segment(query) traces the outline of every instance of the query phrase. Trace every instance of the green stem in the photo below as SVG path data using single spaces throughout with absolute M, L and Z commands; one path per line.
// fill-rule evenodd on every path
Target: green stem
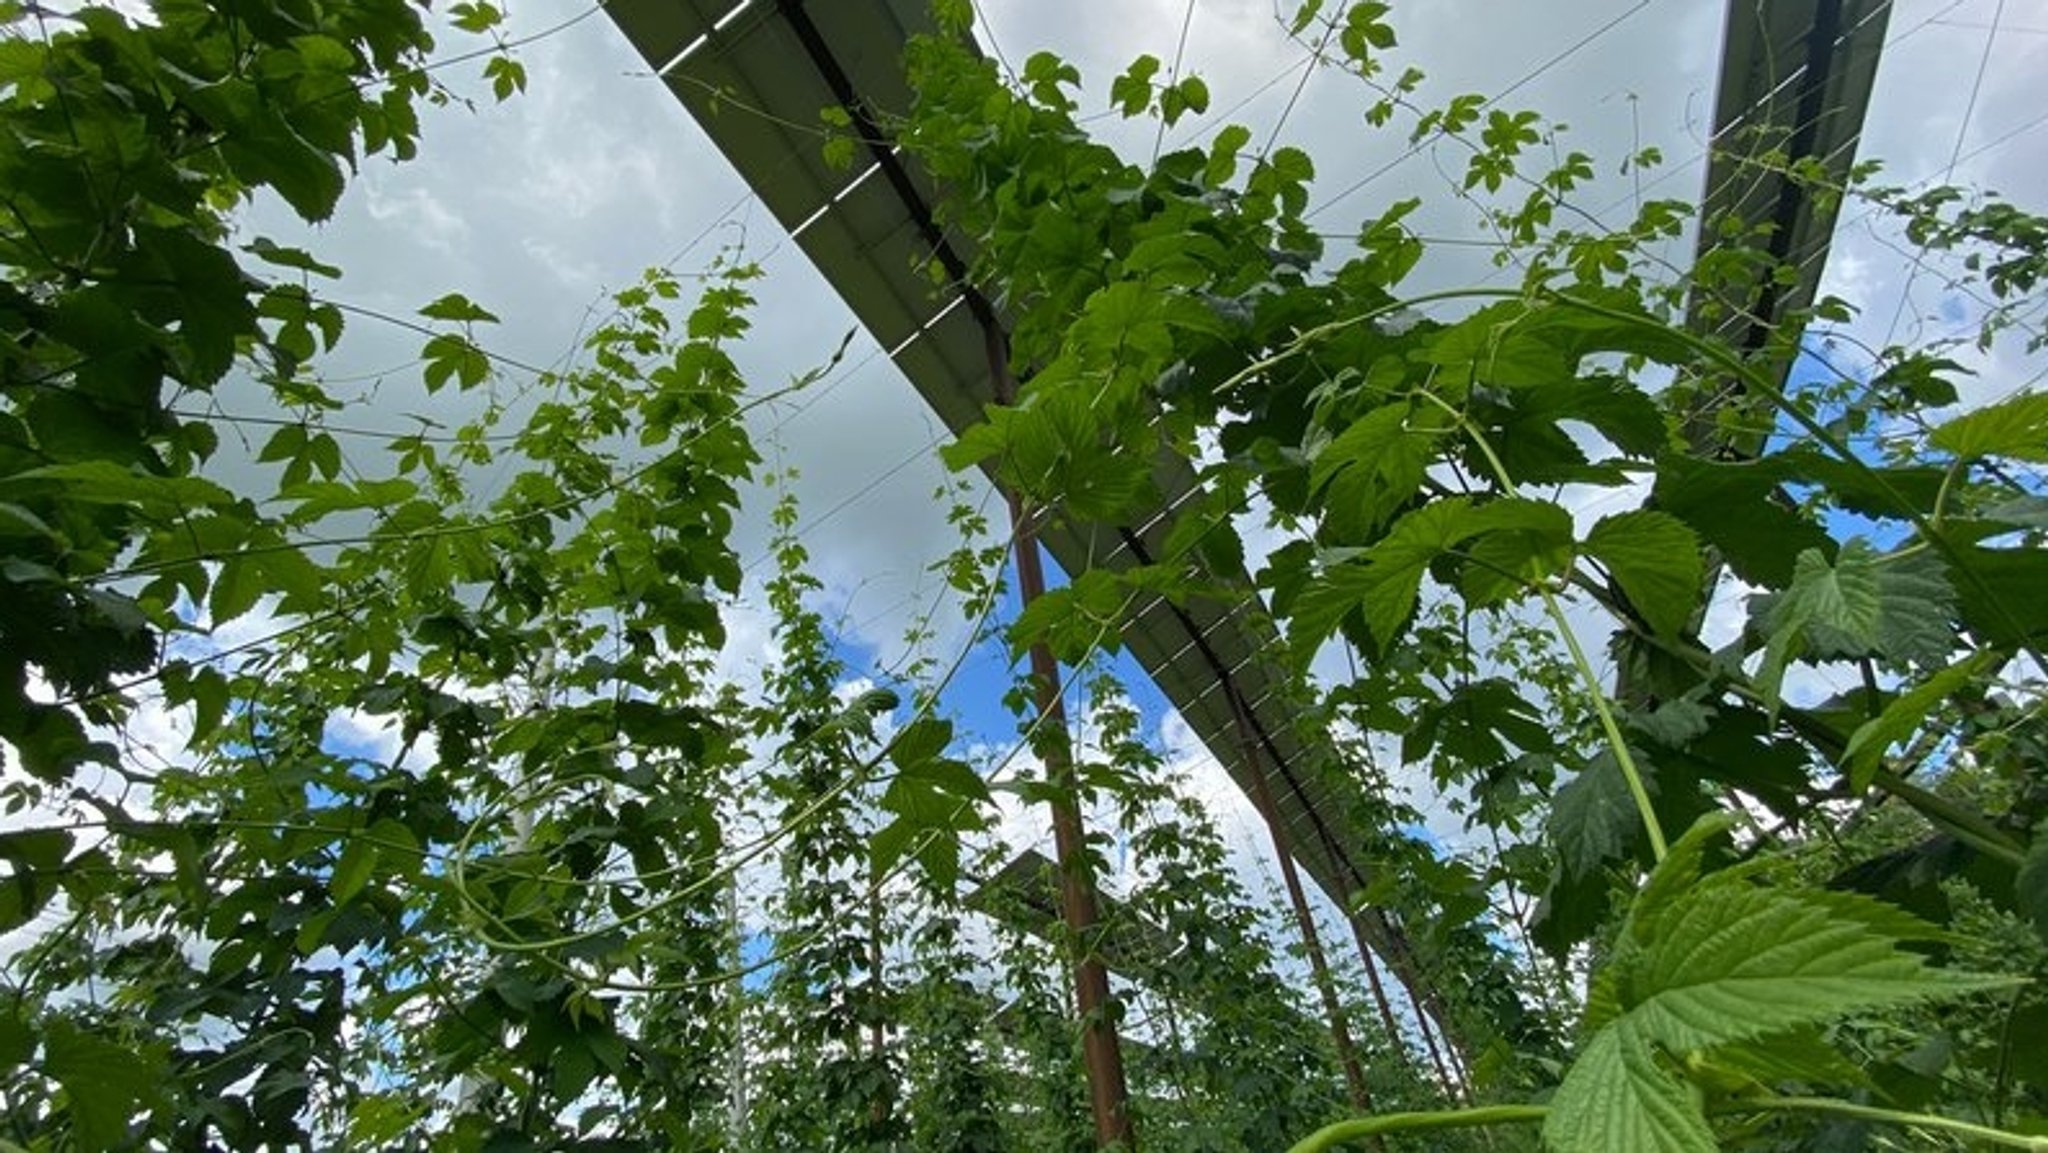
M 1598 677 L 1554 595 L 1550 589 L 1539 584 L 1537 590 L 1585 685 L 1586 691 L 1644 823 L 1656 862 L 1661 862 L 1667 854 L 1667 842 L 1653 807 L 1644 781 Z
M 1972 1140 L 2035 1153 L 2048 1153 L 2048 1136 L 2030 1136 L 1934 1115 L 1857 1104 L 1830 1098 L 1800 1097 L 1783 1097 L 1741 1101 L 1730 1104 L 1728 1112 L 1808 1112 L 1828 1114 L 1907 1127 L 1946 1132 Z
M 1949 1133 L 1972 1141 L 2033 1153 L 2048 1153 L 2048 1137 L 2022 1134 L 1937 1115 L 1884 1108 L 1823 1097 L 1774 1097 L 1731 1101 L 1710 1111 L 1717 1113 L 1819 1113 L 1896 1126 Z M 1293 1145 L 1288 1153 L 1322 1153 L 1350 1142 L 1387 1134 L 1512 1124 L 1541 1124 L 1550 1113 L 1547 1105 L 1498 1105 L 1450 1111 L 1397 1113 L 1347 1120 L 1326 1126 Z
M 1612 710 L 1596 670 L 1586 656 L 1554 593 L 1539 577 L 1529 583 L 1538 592 L 1553 623 L 1570 654 L 1584 684 L 1591 703 L 1645 825 L 1655 860 L 1661 862 L 1667 854 L 1667 842 L 1655 813 L 1645 783 Z M 1427 389 L 1418 389 L 1415 394 L 1446 412 L 1473 442 L 1487 461 L 1504 496 L 1518 500 L 1521 495 L 1511 476 L 1485 435 L 1465 422 L 1463 413 Z
M 1548 1116 L 1548 1107 L 1539 1105 L 1499 1105 L 1447 1111 L 1396 1113 L 1347 1120 L 1324 1127 L 1291 1147 L 1288 1153 L 1317 1153 L 1354 1141 L 1389 1133 L 1542 1122 Z
M 1953 484 L 1968 466 L 1966 459 L 1958 458 L 1945 470 L 1935 498 L 1929 519 L 1930 524 L 1937 525 L 1941 523 Z
M 1881 771 L 1872 776 L 1871 785 L 1909 805 L 1946 832 L 1981 852 L 2014 867 L 2023 866 L 2025 858 L 2022 848 L 1980 815 L 1922 788 L 1891 772 Z

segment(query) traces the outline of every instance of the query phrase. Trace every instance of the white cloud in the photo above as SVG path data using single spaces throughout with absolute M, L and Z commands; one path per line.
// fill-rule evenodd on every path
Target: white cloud
M 371 220 L 405 234 L 417 245 L 450 256 L 467 248 L 471 238 L 470 225 L 430 189 L 418 186 L 391 188 L 386 185 L 388 178 L 382 170 L 372 169 L 363 174 L 358 186 L 362 189 L 365 209 Z

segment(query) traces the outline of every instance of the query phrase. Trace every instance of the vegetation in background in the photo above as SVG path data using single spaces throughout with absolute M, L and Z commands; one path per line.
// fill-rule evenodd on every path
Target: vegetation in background
M 760 686 L 719 670 L 744 571 L 729 537 L 758 460 L 743 417 L 780 391 L 748 393 L 731 356 L 748 331 L 751 266 L 656 271 L 615 297 L 571 368 L 534 375 L 492 356 L 486 307 L 452 294 L 420 307 L 419 388 L 474 390 L 483 414 L 465 426 L 362 434 L 318 367 L 355 320 L 317 254 L 237 231 L 238 210 L 258 194 L 322 221 L 366 157 L 413 158 L 420 105 L 444 100 L 423 5 L 402 0 L 155 0 L 147 17 L 0 0 L 0 809 L 0 1149 L 1075 1149 L 1088 1147 L 1076 1027 L 1056 948 L 963 897 L 1008 860 L 993 818 L 1043 782 L 958 738 L 939 704 L 957 662 L 919 663 L 897 688 L 853 684 L 816 605 L 793 504 L 778 508 L 775 659 Z M 1286 636 L 1305 739 L 1324 744 L 1376 881 L 1351 899 L 1402 928 L 1413 954 L 1384 959 L 1418 1008 L 1388 1029 L 1347 978 L 1379 1113 L 1351 1118 L 1314 994 L 1128 703 L 1106 683 L 1084 715 L 1096 860 L 1129 859 L 1121 936 L 1158 945 L 1117 970 L 1142 1141 L 1201 1149 L 1325 1148 L 1374 1138 L 1578 1151 L 2047 1146 L 2048 737 L 2040 654 L 2048 633 L 2048 397 L 2015 392 L 1954 416 L 1967 346 L 1874 348 L 1840 369 L 1805 331 L 1850 317 L 1855 302 L 1823 300 L 1747 348 L 1699 334 L 1685 314 L 1748 314 L 1778 278 L 1760 221 L 1699 220 L 1727 243 L 1694 270 L 1664 268 L 1653 254 L 1688 227 L 1689 204 L 1647 201 L 1621 230 L 1595 227 L 1572 200 L 1596 170 L 1550 122 L 1470 95 L 1427 106 L 1383 4 L 1310 4 L 1290 30 L 1328 66 L 1356 76 L 1366 121 L 1467 155 L 1457 190 L 1500 236 L 1512 287 L 1404 293 L 1427 248 L 1394 203 L 1336 245 L 1306 221 L 1315 159 L 1231 125 L 1140 166 L 1085 134 L 1072 66 L 1040 53 L 1015 78 L 961 45 L 962 3 L 904 61 L 919 99 L 888 126 L 942 186 L 946 221 L 975 243 L 974 281 L 1006 302 L 1022 395 L 947 452 L 992 470 L 1033 515 L 1124 524 L 1150 511 L 1161 453 L 1201 478 L 1156 565 L 1082 575 L 1006 628 L 1089 670 L 1141 595 L 1202 596 L 1248 563 L 1235 520 L 1257 498 L 1290 539 L 1252 574 Z M 1974 345 L 2038 355 L 2044 222 L 2017 205 L 1947 189 L 1836 188 L 1759 140 L 1747 153 L 1824 199 L 1882 210 L 1984 306 Z M 1388 795 L 1387 757 L 1426 768 L 1492 850 L 1446 859 Z M 1110 86 L 1120 112 L 1170 125 L 1207 113 L 1207 86 L 1146 56 Z M 941 567 L 985 633 L 1005 550 L 964 504 L 961 551 Z M 497 7 L 465 2 L 447 12 L 499 99 L 526 86 Z M 1826 667 L 1857 685 L 1817 704 L 1787 687 Z M 1345 648 L 1358 673 L 1317 685 L 1309 664 Z M 360 736 L 385 721 L 400 734 L 395 753 Z

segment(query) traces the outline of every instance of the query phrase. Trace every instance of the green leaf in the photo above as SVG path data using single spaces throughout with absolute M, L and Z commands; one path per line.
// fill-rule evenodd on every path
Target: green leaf
M 1402 741 L 1402 760 L 1419 764 L 1434 751 L 1474 766 L 1492 766 L 1511 758 L 1505 740 L 1524 753 L 1548 753 L 1556 747 L 1549 726 L 1516 685 L 1502 678 L 1483 678 L 1460 685 L 1440 701 L 1432 702 L 1419 709 Z
M 974 803 L 987 801 L 990 795 L 986 783 L 963 762 L 935 757 L 899 771 L 881 801 L 883 808 L 929 827 L 951 827 L 957 824 L 955 817 L 964 806 L 971 810 Z
M 1288 622 L 1288 645 L 1295 661 L 1305 667 L 1325 641 L 1337 631 L 1371 588 L 1374 578 L 1369 568 L 1358 564 L 1336 564 L 1309 581 L 1294 597 L 1284 603 L 1282 610 Z
M 497 323 L 499 318 L 459 293 L 449 293 L 419 309 L 419 314 L 430 319 L 465 323 L 474 322 Z
M 1794 576 L 1795 558 L 1805 549 L 1831 550 L 1834 542 L 1816 523 L 1786 507 L 1777 498 L 1778 486 L 1784 478 L 1782 463 L 1770 458 L 1742 463 L 1698 460 L 1679 454 L 1668 454 L 1658 459 L 1653 498 L 1656 507 L 1685 521 L 1707 543 L 1719 549 L 1733 571 L 1747 583 L 1782 589 Z
M 490 373 L 490 358 L 480 348 L 458 335 L 443 333 L 432 338 L 423 346 L 422 357 L 425 361 L 424 379 L 429 392 L 437 391 L 448 384 L 451 379 L 458 381 L 461 387 L 468 388 L 483 382 Z
M 1784 674 L 1791 662 L 1812 650 L 1822 656 L 1860 655 L 1876 647 L 1882 607 L 1873 553 L 1858 541 L 1843 549 L 1833 565 L 1819 549 L 1804 549 L 1796 559 L 1792 582 L 1782 595 L 1756 598 L 1752 614 L 1761 616 L 1768 639 L 1763 660 L 1754 679 L 1768 706 L 1775 714 Z
M 1702 598 L 1704 570 L 1697 537 L 1683 522 L 1665 512 L 1638 510 L 1602 518 L 1586 537 L 1585 551 L 1607 567 L 1629 602 L 1658 636 L 1673 638 L 1683 634 Z
M 1558 505 L 1533 501 L 1494 501 L 1481 509 L 1500 521 L 1500 527 L 1484 532 L 1463 551 L 1464 561 L 1458 571 L 1458 586 L 1471 607 L 1490 607 L 1525 594 L 1536 584 L 1570 569 L 1575 555 L 1571 515 Z
M 454 26 L 466 32 L 481 33 L 499 24 L 503 18 L 503 12 L 493 5 L 475 0 L 466 0 L 450 7 L 448 11 Z
M 153 1096 L 158 1076 L 157 1066 L 132 1047 L 86 1033 L 62 1017 L 51 1020 L 45 1030 L 45 1072 L 60 1083 L 67 1097 L 75 1147 L 85 1153 L 99 1153 L 125 1141 L 130 1118 L 139 1104 Z
M 2048 462 L 2048 393 L 2021 393 L 1952 420 L 1935 429 L 1929 439 L 1933 447 L 1952 453 L 1960 460 L 1966 461 L 1991 456 L 2002 456 L 2037 462 Z
M 484 68 L 484 76 L 491 81 L 494 98 L 501 102 L 508 100 L 515 94 L 526 90 L 527 76 L 523 63 L 507 55 L 499 55 L 488 60 Z
M 1442 435 L 1439 430 L 1412 425 L 1413 407 L 1405 402 L 1380 406 L 1351 423 L 1313 457 L 1310 468 L 1311 493 L 1324 493 L 1324 518 L 1330 530 L 1344 540 L 1371 539 L 1396 511 L 1410 502 L 1425 479 L 1435 445 Z
M 1625 723 L 1658 743 L 1672 749 L 1683 749 L 1696 738 L 1708 733 L 1715 709 L 1688 698 L 1671 698 L 1655 702 L 1654 707 L 1632 710 L 1627 715 Z
M 909 816 L 899 816 L 876 831 L 868 840 L 870 867 L 873 874 L 879 876 L 890 874 L 917 847 L 922 838 L 934 835 L 926 823 Z
M 1389 648 L 1413 614 L 1421 582 L 1430 564 L 1476 532 L 1476 509 L 1466 497 L 1434 501 L 1401 517 L 1383 540 L 1363 554 L 1368 581 L 1360 602 L 1368 629 L 1383 651 Z
M 26 1062 L 33 1053 L 36 1042 L 34 1029 L 28 1020 L 23 1017 L 18 1009 L 11 1008 L 0 1013 L 0 1071 L 11 1071 Z
M 1134 117 L 1144 112 L 1152 101 L 1152 79 L 1160 69 L 1161 63 L 1157 57 L 1147 54 L 1137 57 L 1125 72 L 1112 82 L 1110 94 L 1111 103 L 1126 117 Z
M 1071 109 L 1075 104 L 1062 90 L 1062 86 L 1079 86 L 1081 79 L 1078 70 L 1057 55 L 1047 51 L 1038 51 L 1026 60 L 1022 78 L 1034 100 L 1049 108 L 1063 110 Z
M 1876 553 L 1859 540 L 1843 548 L 1832 564 L 1817 550 L 1805 550 L 1796 560 L 1793 584 L 1773 608 L 1768 623 L 1773 633 L 1805 628 L 1817 634 L 1810 644 L 1823 656 L 1859 655 L 1877 648 L 1882 610 Z
M 1034 644 L 1045 643 L 1060 662 L 1080 664 L 1099 648 L 1114 650 L 1120 638 L 1124 612 L 1130 595 L 1117 573 L 1098 568 L 1088 570 L 1070 584 L 1047 591 L 1018 613 L 1007 632 L 1012 654 L 1022 656 Z
M 1941 668 L 1950 664 L 1959 644 L 1955 624 L 1959 599 L 1943 562 L 1931 552 L 1895 552 L 1878 558 L 1880 609 L 1876 655 L 1929 668 Z
M 1984 509 L 1980 515 L 1988 519 L 2007 524 L 2036 529 L 2048 529 L 2048 497 L 2029 495 L 2013 498 Z
M 1641 835 L 1642 820 L 1625 777 L 1611 752 L 1603 750 L 1574 778 L 1556 791 L 1546 827 L 1566 871 L 1573 876 L 1587 876 L 1599 869 L 1605 862 L 1627 856 Z M 1645 773 L 1645 783 L 1654 793 L 1654 778 Z M 1638 770 L 1647 770 L 1647 762 L 1637 757 Z
M 20 472 L 6 479 L 11 483 L 48 482 L 61 488 L 66 498 L 92 504 L 135 505 L 178 515 L 199 508 L 234 504 L 235 497 L 216 483 L 199 477 L 157 475 L 123 467 L 106 460 L 87 460 L 74 463 L 45 466 Z
M 219 150 L 237 176 L 250 185 L 269 185 L 305 220 L 312 224 L 327 220 L 339 200 L 347 179 L 336 156 L 312 143 L 247 81 L 235 81 L 192 90 L 191 96 L 209 120 L 225 129 Z
M 13 863 L 19 871 L 53 870 L 62 865 L 74 842 L 74 834 L 69 830 L 54 828 L 36 828 L 0 832 L 0 858 Z
M 1937 672 L 1909 691 L 1894 698 L 1878 716 L 1860 725 L 1851 736 L 1843 755 L 1845 771 L 1853 788 L 1859 792 L 1867 788 L 1889 749 L 1918 731 L 1931 713 L 1952 695 L 1956 689 L 1993 667 L 1999 660 L 1998 654 L 1985 651 L 1976 653 L 1967 660 Z
M 1476 505 L 1464 496 L 1435 500 L 1400 517 L 1384 538 L 1350 562 L 1332 565 L 1307 585 L 1287 609 L 1291 618 L 1290 642 L 1299 658 L 1307 659 L 1354 608 L 1362 613 L 1370 636 L 1383 653 L 1392 646 L 1413 614 L 1422 582 L 1431 565 L 1468 540 L 1490 533 L 1526 534 L 1540 544 L 1546 538 L 1569 542 L 1569 521 L 1557 506 L 1545 502 L 1502 498 Z M 1554 550 L 1507 547 L 1497 551 L 1503 559 L 1519 563 L 1541 556 L 1556 561 Z
M 400 506 L 418 494 L 418 486 L 412 481 L 399 476 L 381 479 L 366 479 L 358 482 L 312 481 L 283 488 L 277 496 L 280 501 L 297 504 L 288 517 L 295 524 L 308 524 L 336 513 L 368 509 L 375 510 Z
M 217 628 L 244 615 L 255 606 L 267 590 L 262 557 L 236 555 L 226 559 L 213 581 L 208 598 L 208 607 L 212 625 Z
M 2044 820 L 2034 828 L 2025 857 L 2016 879 L 2017 898 L 2020 912 L 2031 921 L 2037 933 L 2044 941 L 2048 941 L 2048 820 Z
M 1699 851 L 1728 825 L 1725 820 L 1683 840 L 1658 871 L 1631 913 L 1626 938 L 1594 980 L 1588 1022 L 1592 1035 L 1555 1095 L 1544 1132 L 1546 1143 L 1560 1153 L 1630 1149 L 1715 1149 L 1695 1087 L 1672 1071 L 1704 1053 L 1782 1035 L 1855 1012 L 1885 1009 L 2010 985 L 2006 979 L 1929 968 L 1922 956 L 1899 949 L 1899 940 L 1939 935 L 1932 928 L 1867 897 L 1758 885 L 1742 870 L 1727 870 L 1698 879 Z
M 1787 1082 L 1835 1086 L 1865 1086 L 1869 1082 L 1862 1069 L 1826 1042 L 1816 1028 L 1799 1028 L 1786 1033 L 1714 1047 L 1698 1060 L 1702 1072 L 1731 1074 L 1723 1080 L 1728 1091 L 1753 1091 L 1757 1085 L 1774 1086 Z
M 951 722 L 932 716 L 923 716 L 899 731 L 891 742 L 888 751 L 889 759 L 900 769 L 905 769 L 941 755 L 952 739 L 954 731 Z
M 1250 130 L 1243 125 L 1231 124 L 1220 130 L 1212 141 L 1204 171 L 1204 182 L 1211 188 L 1221 187 L 1233 177 L 1237 168 L 1239 153 L 1251 140 Z
M 243 249 L 264 262 L 280 267 L 295 269 L 330 279 L 340 279 L 343 271 L 338 267 L 321 262 L 303 249 L 279 245 L 265 237 L 258 237 Z
M 1713 1153 L 1720 1149 L 1703 1115 L 1698 1092 L 1660 1067 L 1650 1046 L 1634 1033 L 1611 1028 L 1601 1031 L 1580 1053 L 1553 1097 L 1542 1131 L 1545 1146 L 1556 1153 Z
M 1698 820 L 1668 847 L 1665 857 L 1652 870 L 1629 910 L 1624 929 L 1632 944 L 1644 944 L 1658 937 L 1662 918 L 1698 881 L 1705 870 L 1707 848 L 1737 825 L 1735 817 L 1727 812 L 1714 812 Z
M 362 891 L 376 871 L 379 848 L 367 838 L 358 836 L 350 839 L 333 868 L 329 883 L 330 894 L 337 905 L 345 903 Z
M 1687 1052 L 1865 1011 L 2006 986 L 2012 980 L 1929 968 L 1921 956 L 1899 950 L 1895 936 L 1878 930 L 1842 900 L 1845 894 L 1810 894 L 1784 888 L 1767 888 L 1719 873 L 1686 892 L 1660 921 L 1660 938 L 1648 945 L 1623 982 L 1626 1014 L 1618 1023 L 1675 1052 Z M 1887 928 L 1900 928 L 1911 919 L 1867 898 L 1888 917 Z M 1920 936 L 1937 935 L 1930 926 Z
M 1916 554 L 1879 554 L 1859 538 L 1844 545 L 1832 563 L 1818 550 L 1804 550 L 1796 560 L 1792 585 L 1781 595 L 1756 597 L 1751 609 L 1769 640 L 1755 682 L 1774 709 L 1784 672 L 1792 660 L 1877 657 L 1935 667 L 1946 666 L 1957 642 L 1951 622 L 1957 598 L 1939 561 Z

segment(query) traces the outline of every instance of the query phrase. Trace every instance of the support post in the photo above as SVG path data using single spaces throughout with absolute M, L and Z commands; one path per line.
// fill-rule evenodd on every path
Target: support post
M 1046 766 L 1063 918 L 1070 939 L 1077 1011 L 1082 1028 L 1083 1049 L 1096 1141 L 1099 1148 L 1135 1151 L 1137 1145 L 1129 1110 L 1127 1083 L 1111 1003 L 1107 969 L 1097 947 L 1100 916 L 1094 879 L 1085 855 L 1085 837 L 1076 796 L 1077 782 L 1071 758 L 1057 661 L 1044 643 L 1033 644 L 1028 657 L 1037 692 L 1039 752 Z M 1006 493 L 1011 518 L 1020 598 L 1027 609 L 1044 591 L 1044 576 L 1037 540 L 1019 496 Z M 997 404 L 1013 404 L 1015 395 L 1005 338 L 989 318 L 983 321 L 991 379 Z
M 1395 1017 L 1371 947 L 1356 911 L 1347 910 L 1345 919 L 1351 930 L 1371 994 L 1390 1043 L 1397 1045 L 1402 1044 L 1402 1034 Z
M 1245 708 L 1234 683 L 1225 686 L 1246 767 L 1254 784 L 1253 801 L 1266 823 L 1319 996 L 1323 1003 L 1334 1046 L 1337 1051 L 1353 1107 L 1363 1113 L 1371 1113 L 1374 1107 L 1353 1042 L 1347 1014 L 1343 1008 L 1295 861 L 1290 840 L 1277 812 L 1247 720 Z
M 1347 916 L 1369 985 L 1390 1039 L 1398 1044 L 1402 1035 L 1397 1024 L 1369 942 L 1356 911 Z M 1447 1068 L 1428 1019 L 1428 1009 L 1410 989 L 1409 997 L 1426 1050 L 1445 1093 L 1455 1099 L 1459 1094 L 1459 1087 Z

